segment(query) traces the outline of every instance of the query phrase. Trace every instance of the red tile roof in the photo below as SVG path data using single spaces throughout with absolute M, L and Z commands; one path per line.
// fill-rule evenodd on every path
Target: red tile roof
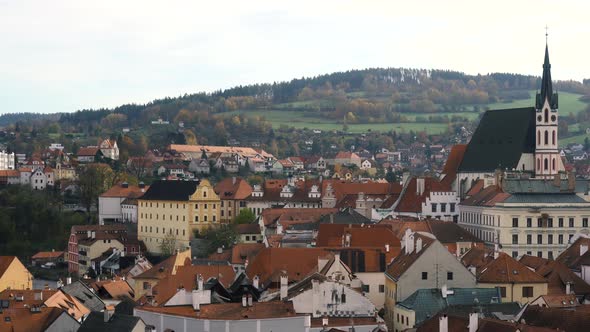
M 204 282 L 211 278 L 216 278 L 224 287 L 229 287 L 235 278 L 235 272 L 231 265 L 187 265 L 183 266 L 179 266 L 176 272 L 176 274 L 167 276 L 159 281 L 157 285 L 153 287 L 154 301 L 157 303 L 156 306 L 162 306 L 176 294 L 179 288 L 192 289 L 196 289 L 197 285 L 196 282 L 198 274 L 202 276 Z
M 571 283 L 571 290 L 575 292 L 578 295 L 590 295 L 590 285 L 577 275 L 564 264 L 558 261 L 549 261 L 544 265 L 539 267 L 536 272 L 547 280 L 548 284 L 548 295 L 560 295 L 565 294 L 567 283 Z
M 0 312 L 0 331 L 21 332 L 39 332 L 44 331 L 60 316 L 65 312 L 60 308 L 53 308 L 41 307 L 39 312 L 31 312 L 30 308 L 16 309 L 6 309 Z
M 492 185 L 480 191 L 476 194 L 468 198 L 461 203 L 461 205 L 476 206 L 495 206 L 495 204 L 501 202 L 510 197 L 510 194 L 503 192 L 498 186 Z
M 402 193 L 398 204 L 395 208 L 395 212 L 411 212 L 418 213 L 422 212 L 422 205 L 430 194 L 430 192 L 451 192 L 450 184 L 440 182 L 433 178 L 428 177 L 419 179 L 424 180 L 424 188 L 421 194 L 417 191 L 419 178 L 414 177 L 409 182 Z
M 480 272 L 478 274 L 477 279 L 479 283 L 545 283 L 548 281 L 540 275 L 532 271 L 525 265 L 519 262 L 505 253 L 500 252 L 497 259 L 495 259 L 482 267 Z
M 154 312 L 169 315 L 187 317 L 196 319 L 223 320 L 267 319 L 271 318 L 275 319 L 280 318 L 295 317 L 296 315 L 292 302 L 280 302 L 275 301 L 271 302 L 253 302 L 253 306 L 249 307 L 242 307 L 242 303 L 226 303 L 201 305 L 198 313 L 190 306 L 149 307 L 136 307 L 136 310 Z
M 255 256 L 246 269 L 247 276 L 251 279 L 258 275 L 261 281 L 267 284 L 270 282 L 278 282 L 280 273 L 286 273 L 290 281 L 299 281 L 315 269 L 317 269 L 318 257 L 325 257 L 331 254 L 322 248 L 264 248 Z
M 16 256 L 0 256 L 0 278 L 4 275 L 6 271 L 15 259 L 17 259 Z
M 443 181 L 449 185 L 455 180 L 458 169 L 461 162 L 465 153 L 468 144 L 457 144 L 452 147 L 446 162 L 443 169 L 442 174 L 445 174 Z
M 257 254 L 263 249 L 265 248 L 264 244 L 260 243 L 237 243 L 231 250 L 231 264 L 245 264 L 247 260 L 252 261 Z
M 265 226 L 268 226 L 274 224 L 278 221 L 286 228 L 286 223 L 291 222 L 310 223 L 319 221 L 322 216 L 337 212 L 339 210 L 335 208 L 319 208 L 315 209 L 303 208 L 276 208 L 263 210 L 262 215 Z
M 81 149 L 80 147 L 77 153 L 77 156 L 95 156 L 98 152 L 100 149 L 97 147 L 82 147 Z
M 358 225 L 334 224 L 320 224 L 316 241 L 316 247 L 344 247 L 344 238 L 350 236 L 350 247 L 364 247 L 368 248 L 373 247 L 385 247 L 386 244 L 390 246 L 392 251 L 394 247 L 401 248 L 400 241 L 388 225 L 368 225 L 364 226 Z
M 435 240 L 430 238 L 416 233 L 414 236 L 415 240 L 421 237 L 422 241 L 422 248 L 418 253 L 416 249 L 410 253 L 406 253 L 403 249 L 402 251 L 387 268 L 386 273 L 387 275 L 395 280 L 398 280 L 413 264 L 426 251 Z
M 239 177 L 235 177 L 233 178 L 226 178 L 219 182 L 215 185 L 214 190 L 220 197 L 221 200 L 227 199 L 228 200 L 243 200 L 250 196 L 252 192 L 252 187 L 243 179 Z
M 590 265 L 590 250 L 587 249 L 583 255 L 580 255 L 581 246 L 586 246 L 586 248 L 590 248 L 590 238 L 580 237 L 557 257 L 556 261 L 562 262 L 564 264 L 569 268 L 576 271 L 580 271 L 581 265 Z
M 112 187 L 104 193 L 99 196 L 102 197 L 113 197 L 124 198 L 122 197 L 129 198 L 137 198 L 143 195 L 149 188 L 149 186 L 145 186 L 145 188 L 141 188 L 138 186 L 132 185 L 128 185 L 125 188 L 121 182 Z
M 27 306 L 29 307 L 33 305 L 41 305 L 44 301 L 48 299 L 55 294 L 59 290 L 49 290 L 51 289 L 43 290 L 25 290 L 7 289 L 0 292 L 0 300 L 8 300 L 10 303 L 10 308 L 24 308 Z M 19 299 L 17 302 L 17 297 Z
M 63 256 L 64 252 L 62 251 L 41 251 L 43 252 L 39 252 L 32 256 L 32 259 L 55 259 L 60 257 Z

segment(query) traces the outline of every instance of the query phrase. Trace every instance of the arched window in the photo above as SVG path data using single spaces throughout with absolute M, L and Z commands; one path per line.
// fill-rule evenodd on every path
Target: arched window
M 537 135 L 537 144 L 540 145 L 541 145 L 541 137 L 540 130 L 538 130 Z
M 549 137 L 548 130 L 545 130 L 544 135 L 544 144 L 546 145 L 550 144 L 548 143 L 549 141 Z
M 554 157 L 552 160 L 552 170 L 555 171 L 556 169 L 556 160 Z
M 556 143 L 556 132 L 554 129 L 552 132 L 552 144 L 555 145 Z
M 548 109 L 545 109 L 544 115 L 544 119 L 545 123 L 548 123 L 549 122 Z
M 541 170 L 541 160 L 539 159 L 537 159 L 537 170 Z
M 525 169 L 525 165 L 523 162 L 522 167 L 523 172 Z
M 546 170 L 546 172 L 549 168 L 549 162 L 547 158 L 545 158 L 544 161 L 544 170 Z

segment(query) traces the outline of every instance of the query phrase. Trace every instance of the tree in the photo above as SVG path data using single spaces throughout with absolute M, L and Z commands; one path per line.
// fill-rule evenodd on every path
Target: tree
M 80 190 L 80 196 L 81 202 L 89 213 L 92 205 L 98 206 L 98 197 L 110 187 L 106 188 L 107 179 L 113 179 L 113 171 L 107 165 L 97 164 L 92 164 L 86 166 L 79 175 L 78 183 Z
M 240 210 L 239 214 L 235 217 L 233 222 L 236 224 L 246 224 L 254 222 L 256 218 L 255 214 L 249 209 L 247 208 L 243 208 L 245 209 Z
M 587 136 L 584 140 L 584 148 L 586 151 L 590 151 L 590 140 Z
M 238 234 L 234 224 L 223 224 L 216 228 L 209 228 L 204 231 L 201 237 L 205 239 L 208 243 L 207 249 L 208 253 L 213 253 L 219 248 L 229 248 L 233 246 L 237 242 L 238 238 Z
M 176 247 L 176 240 L 173 234 L 172 233 L 168 233 L 162 240 L 162 241 L 159 247 L 161 252 L 163 256 L 168 256 L 172 255 L 175 251 Z

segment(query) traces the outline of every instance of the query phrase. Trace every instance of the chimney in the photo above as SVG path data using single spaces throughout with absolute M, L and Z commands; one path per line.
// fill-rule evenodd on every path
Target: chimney
M 223 252 L 223 248 L 219 247 L 217 249 L 217 253 L 220 254 L 224 253 Z
M 92 234 L 91 230 L 88 230 L 87 233 L 87 238 L 91 238 Z
M 416 181 L 416 191 L 417 195 L 421 195 L 424 193 L 425 179 L 423 178 L 417 178 Z
M 279 220 L 276 225 L 277 226 L 276 229 L 276 234 L 283 234 L 283 227 Z
M 200 299 L 199 294 L 200 296 L 200 291 L 198 290 L 193 290 L 191 296 L 192 294 L 192 304 L 194 311 L 200 311 Z
M 200 273 L 197 277 L 197 290 L 201 291 L 202 292 L 204 290 L 203 285 L 203 278 L 201 274 Z
M 247 296 L 248 295 L 244 294 L 242 296 L 242 307 L 247 307 Z
M 445 314 L 444 314 L 439 317 L 439 332 L 448 332 L 448 316 Z
M 473 275 L 476 275 L 476 267 L 474 266 L 469 266 L 468 269 Z
M 497 259 L 499 256 L 499 248 L 498 244 L 495 244 L 494 248 L 494 252 L 493 255 L 494 259 Z
M 556 187 L 560 187 L 561 185 L 561 179 L 559 174 L 555 174 L 553 178 L 553 185 Z
M 390 245 L 389 244 L 385 244 L 385 251 L 388 252 L 390 251 Z
M 351 234 L 347 232 L 344 235 L 343 247 L 350 247 L 351 245 Z
M 571 285 L 572 283 L 568 281 L 567 283 L 566 281 L 566 292 L 565 290 L 566 295 L 572 294 L 571 289 Z
M 411 176 L 410 172 L 406 172 L 408 171 L 404 172 L 403 171 L 402 178 L 402 186 L 405 186 L 406 182 L 407 183 Z
M 236 177 L 234 177 L 236 176 L 232 177 L 232 185 L 235 185 L 236 183 Z
M 413 252 L 414 248 L 413 236 L 412 231 L 408 228 L 405 233 L 404 238 L 404 242 L 405 252 L 406 254 L 410 254 Z
M 66 285 L 67 285 L 71 284 L 72 280 L 71 277 L 67 277 L 66 280 Z
M 576 185 L 575 172 L 574 170 L 567 172 L 568 188 L 568 190 L 572 190 L 571 191 L 575 190 Z
M 328 317 L 324 316 L 322 319 L 322 325 L 323 327 L 327 327 L 329 323 Z
M 443 284 L 441 288 L 441 292 L 442 298 L 447 298 L 447 285 L 445 284 Z
M 479 313 L 473 312 L 469 314 L 469 332 L 477 332 L 478 328 L 478 314 Z
M 588 245 L 581 244 L 580 247 L 580 257 L 584 255 L 588 250 Z
M 253 286 L 255 289 L 259 289 L 259 279 L 260 279 L 258 275 L 255 275 L 253 279 Z
M 114 313 L 114 307 L 109 305 L 104 310 L 104 323 L 109 322 L 109 321 Z
M 419 237 L 416 241 L 416 253 L 419 253 L 421 251 L 423 242 L 422 240 L 423 239 Z
M 247 305 L 250 307 L 254 306 L 253 305 L 253 296 L 250 294 L 248 294 L 247 299 Z
M 280 299 L 282 300 L 287 298 L 288 290 L 288 276 L 285 274 L 280 276 Z
M 97 232 L 93 231 L 91 233 L 91 237 L 93 240 L 96 236 L 96 233 Z
M 331 213 L 330 216 L 330 223 L 333 224 L 334 222 L 334 213 Z

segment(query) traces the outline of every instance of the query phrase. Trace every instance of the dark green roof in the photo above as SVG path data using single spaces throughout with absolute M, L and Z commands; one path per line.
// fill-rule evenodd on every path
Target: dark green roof
M 466 305 L 478 305 L 495 303 L 499 303 L 501 299 L 500 293 L 498 288 L 452 288 L 448 290 L 453 292 L 453 294 L 449 294 L 446 299 L 442 297 L 440 289 L 419 289 L 403 301 L 396 305 L 415 311 L 415 324 L 418 325 L 424 321 L 436 315 L 436 314 L 449 306 Z
M 459 168 L 459 172 L 492 172 L 497 169 L 515 169 L 523 153 L 533 153 L 535 148 L 535 109 L 531 107 L 523 108 L 492 110 L 485 112 L 471 140 L 468 145 Z
M 533 204 L 573 204 L 586 203 L 590 208 L 590 204 L 580 197 L 573 193 L 571 194 L 512 194 L 502 202 L 505 203 Z
M 551 65 L 549 59 L 548 45 L 546 45 L 544 62 L 543 67 L 543 73 L 541 83 L 541 91 L 536 96 L 536 108 L 541 110 L 546 99 L 548 99 L 551 109 L 558 109 L 558 97 L 557 93 L 553 93 L 551 75 Z
M 180 201 L 188 201 L 189 197 L 195 192 L 199 184 L 199 181 L 183 181 L 175 180 L 169 181 L 159 180 L 150 185 L 148 191 L 139 199 L 146 200 L 157 200 Z

